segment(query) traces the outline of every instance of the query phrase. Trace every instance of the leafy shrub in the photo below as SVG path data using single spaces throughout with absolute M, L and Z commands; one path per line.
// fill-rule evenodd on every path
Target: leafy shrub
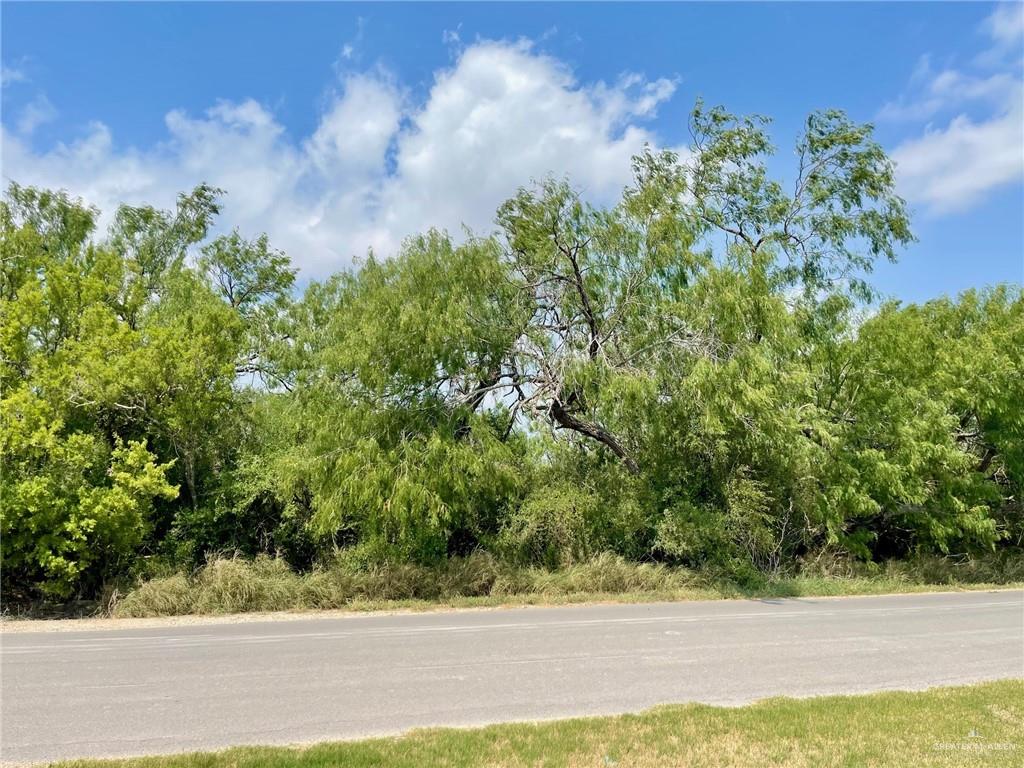
M 686 501 L 680 501 L 663 511 L 661 520 L 657 523 L 654 545 L 654 551 L 672 561 L 693 565 L 701 564 L 715 557 L 725 545 L 724 532 L 721 515 L 713 509 L 703 505 L 698 506 Z
M 521 560 L 553 568 L 570 565 L 588 557 L 590 546 L 587 535 L 587 519 L 596 516 L 599 502 L 596 496 L 584 489 L 560 485 L 542 487 L 528 495 L 524 502 L 508 519 L 499 540 L 502 547 Z
M 131 560 L 145 533 L 154 499 L 174 499 L 179 491 L 165 479 L 170 463 L 160 464 L 143 442 L 116 440 L 112 447 L 95 434 L 66 430 L 63 418 L 26 388 L 7 395 L 0 405 L 0 465 L 0 496 L 3 500 L 0 516 L 0 537 L 5 587 L 11 583 L 32 584 L 51 597 L 66 598 L 84 584 L 99 585 L 106 566 Z

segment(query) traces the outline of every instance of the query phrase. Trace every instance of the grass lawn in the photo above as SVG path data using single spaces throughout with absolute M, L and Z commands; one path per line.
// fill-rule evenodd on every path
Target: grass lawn
M 114 761 L 86 761 L 57 764 L 64 768 L 323 768 L 330 766 L 491 766 L 618 766 L 625 767 L 700 766 L 984 766 L 1019 766 L 1024 764 L 1024 679 L 910 693 L 900 692 L 807 699 L 773 699 L 738 708 L 686 705 L 662 706 L 637 715 L 566 720 L 532 724 L 505 724 L 476 729 L 422 729 L 401 737 L 324 744 L 303 748 L 240 747 L 220 752 Z

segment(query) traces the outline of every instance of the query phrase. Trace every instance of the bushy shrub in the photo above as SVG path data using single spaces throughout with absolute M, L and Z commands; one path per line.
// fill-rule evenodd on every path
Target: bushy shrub
M 720 512 L 706 505 L 696 505 L 683 499 L 663 511 L 661 520 L 657 522 L 654 551 L 672 561 L 694 566 L 721 559 L 728 549 L 724 520 Z
M 588 519 L 596 516 L 600 501 L 594 494 L 582 488 L 558 485 L 539 488 L 528 496 L 520 507 L 510 515 L 500 536 L 501 546 L 520 560 L 553 568 L 570 565 L 586 558 L 590 552 L 591 543 L 588 539 Z

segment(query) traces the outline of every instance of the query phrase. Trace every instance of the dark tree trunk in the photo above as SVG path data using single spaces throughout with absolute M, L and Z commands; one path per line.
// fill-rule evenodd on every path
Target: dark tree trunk
M 604 445 L 618 457 L 632 474 L 639 474 L 639 467 L 635 460 L 630 456 L 614 436 L 601 427 L 580 419 L 566 409 L 562 402 L 557 399 L 552 402 L 549 412 L 552 419 L 560 428 L 569 429 L 592 439 Z
M 486 376 L 482 378 L 475 390 L 470 393 L 466 402 L 466 406 L 468 409 L 468 414 L 460 420 L 459 424 L 454 431 L 457 438 L 462 438 L 468 435 L 470 431 L 470 427 L 468 423 L 469 414 L 474 413 L 480 406 L 488 393 L 498 382 L 501 375 L 499 370 L 493 370 Z

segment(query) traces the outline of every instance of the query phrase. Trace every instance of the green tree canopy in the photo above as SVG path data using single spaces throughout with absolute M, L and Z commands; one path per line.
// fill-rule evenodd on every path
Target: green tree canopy
M 779 570 L 829 551 L 866 559 L 1022 545 L 1024 299 L 1019 287 L 992 287 L 918 305 L 877 304 L 868 279 L 876 259 L 893 259 L 913 240 L 904 203 L 895 193 L 893 167 L 870 130 L 831 110 L 809 116 L 788 169 L 774 157 L 766 120 L 697 105 L 691 120 L 692 146 L 678 153 L 647 149 L 633 160 L 633 180 L 613 206 L 595 207 L 565 180 L 548 179 L 516 191 L 497 211 L 494 235 L 453 237 L 434 230 L 409 238 L 392 258 L 369 257 L 353 268 L 295 291 L 296 270 L 266 237 L 219 229 L 220 191 L 204 185 L 180 196 L 173 211 L 122 205 L 106 233 L 97 232 L 98 212 L 61 193 L 11 186 L 0 208 L 0 356 L 4 585 L 62 596 L 96 591 L 103 580 L 139 568 L 148 556 L 181 564 L 213 552 L 280 553 L 304 568 L 340 552 L 358 562 L 438 559 L 484 547 L 500 556 L 554 566 L 605 552 L 725 570 L 740 578 Z

